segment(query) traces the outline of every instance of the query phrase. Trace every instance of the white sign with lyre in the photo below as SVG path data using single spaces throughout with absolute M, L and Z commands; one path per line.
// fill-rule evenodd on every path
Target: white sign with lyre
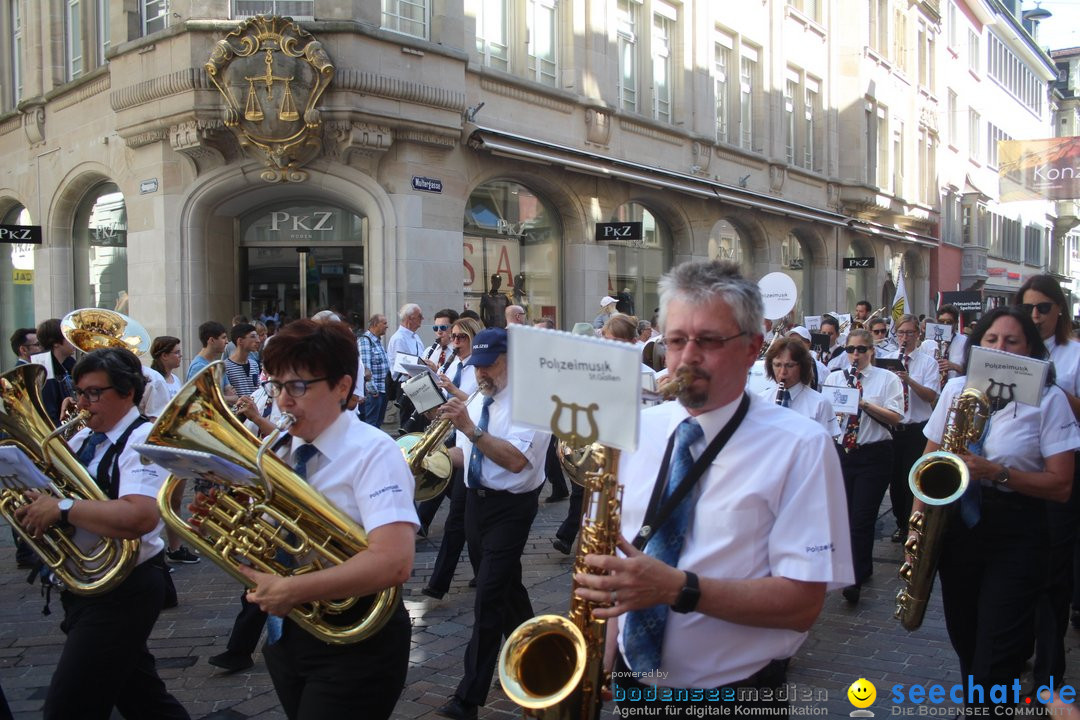
M 971 348 L 965 387 L 976 388 L 986 393 L 992 408 L 998 409 L 1012 400 L 1032 406 L 1039 406 L 1045 386 L 1050 362 L 993 349 L 975 346 Z
M 576 446 L 597 442 L 609 447 L 630 451 L 637 448 L 642 387 L 640 351 L 632 344 L 576 335 L 570 333 L 512 324 L 508 329 L 509 381 L 512 394 L 511 415 L 514 423 L 556 434 Z

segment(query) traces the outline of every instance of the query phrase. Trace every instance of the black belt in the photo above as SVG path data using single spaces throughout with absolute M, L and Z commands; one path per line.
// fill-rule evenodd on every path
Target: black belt
M 856 446 L 850 449 L 845 448 L 841 443 L 836 443 L 837 450 L 847 454 L 866 449 L 872 449 L 893 441 L 891 440 L 882 440 L 874 442 L 856 445 Z
M 511 495 L 516 495 L 508 490 L 498 490 L 481 486 L 474 488 L 469 486 L 468 490 L 473 491 L 478 496 L 482 498 Z
M 925 426 L 927 421 L 918 421 L 920 422 L 904 423 L 899 424 L 894 428 L 898 432 L 905 432 L 917 429 L 921 429 Z

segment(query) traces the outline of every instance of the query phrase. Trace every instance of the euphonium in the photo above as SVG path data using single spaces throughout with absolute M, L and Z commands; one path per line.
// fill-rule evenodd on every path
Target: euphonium
M 598 718 L 602 705 L 601 691 L 604 684 L 603 660 L 606 635 L 606 620 L 594 618 L 592 610 L 595 604 L 577 597 L 572 590 L 569 616 L 544 615 L 533 618 L 520 625 L 506 640 L 499 657 L 499 678 L 504 691 L 511 700 L 523 708 L 525 716 L 547 720 L 594 720 Z M 599 574 L 598 570 L 585 564 L 587 554 L 613 555 L 619 538 L 621 517 L 621 491 L 617 475 L 619 451 L 594 444 L 587 455 L 600 469 L 584 473 L 585 490 L 579 549 L 575 558 L 573 573 Z
M 158 506 L 166 524 L 232 576 L 250 588 L 254 584 L 236 569 L 243 563 L 260 571 L 283 576 L 309 573 L 342 563 L 367 548 L 367 533 L 269 450 L 293 418 L 283 416 L 285 422 L 261 444 L 228 409 L 220 390 L 222 362 L 214 362 L 184 385 L 158 418 L 146 440 L 147 444 L 214 455 L 246 469 L 257 482 L 253 485 L 227 484 L 206 496 L 189 522 L 184 520 L 171 508 L 170 499 L 180 479 L 173 474 L 163 485 L 158 496 Z M 370 606 L 357 618 L 359 598 L 305 603 L 291 610 L 288 616 L 319 640 L 334 644 L 356 643 L 376 633 L 386 623 L 398 602 L 398 586 L 377 592 Z
M 70 427 L 85 421 L 89 413 L 79 413 L 70 421 L 55 429 L 42 403 L 40 389 L 46 371 L 42 366 L 31 364 L 21 366 L 0 376 L 0 445 L 11 445 L 22 451 L 51 481 L 50 491 L 60 498 L 103 500 L 107 497 L 60 436 Z M 139 541 L 99 537 L 84 551 L 60 524 L 50 527 L 40 539 L 33 536 L 15 518 L 16 509 L 29 504 L 24 492 L 30 488 L 16 477 L 4 477 L 0 490 L 0 513 L 65 585 L 67 589 L 79 594 L 92 595 L 107 592 L 121 582 L 134 567 L 138 555 Z
M 954 399 L 945 421 L 945 429 L 940 450 L 926 454 L 915 463 L 909 472 L 909 484 L 914 497 L 925 505 L 925 510 L 913 512 L 909 520 L 909 528 L 916 534 L 905 543 L 905 551 L 913 560 L 902 565 L 898 574 L 907 585 L 898 593 L 895 616 L 908 631 L 920 628 L 932 590 L 945 529 L 954 507 L 969 485 L 970 478 L 967 466 L 957 453 L 982 437 L 989 414 L 989 405 L 986 395 L 980 389 L 968 388 Z
M 444 491 L 451 478 L 452 465 L 444 443 L 454 429 L 450 420 L 445 418 L 430 424 L 424 433 L 410 433 L 400 437 L 396 440 L 411 470 L 416 483 L 414 498 L 417 502 L 435 498 Z M 480 390 L 475 390 L 465 402 L 466 407 Z

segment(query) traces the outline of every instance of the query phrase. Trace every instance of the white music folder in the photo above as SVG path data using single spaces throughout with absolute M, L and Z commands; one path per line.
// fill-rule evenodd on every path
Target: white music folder
M 203 479 L 217 483 L 240 485 L 254 485 L 257 477 L 251 470 L 218 456 L 202 451 L 164 447 L 146 444 L 134 444 L 130 446 L 144 458 L 158 465 L 177 477 L 188 479 Z
M 0 446 L 0 486 L 7 488 L 18 490 L 36 489 L 41 490 L 51 490 L 52 482 L 31 460 L 27 455 L 16 447 L 11 445 Z

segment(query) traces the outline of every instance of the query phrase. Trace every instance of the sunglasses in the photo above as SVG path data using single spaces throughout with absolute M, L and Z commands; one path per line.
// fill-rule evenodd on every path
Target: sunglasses
M 468 334 L 460 333 L 454 333 L 450 335 L 452 340 L 459 341 L 466 341 L 470 339 L 470 337 Z
M 1037 310 L 1040 315 L 1045 315 L 1050 313 L 1054 306 L 1054 303 L 1050 302 L 1042 302 L 1034 304 L 1026 303 L 1020 305 L 1021 310 L 1026 314 L 1031 314 L 1032 310 Z
M 871 332 L 876 335 L 883 335 L 887 333 L 887 329 L 875 329 Z
M 451 325 L 433 325 L 432 330 L 436 332 L 444 332 L 450 329 Z
M 850 354 L 853 353 L 863 354 L 868 352 L 869 348 L 864 345 L 860 345 L 856 346 L 846 346 L 845 349 L 846 353 Z

